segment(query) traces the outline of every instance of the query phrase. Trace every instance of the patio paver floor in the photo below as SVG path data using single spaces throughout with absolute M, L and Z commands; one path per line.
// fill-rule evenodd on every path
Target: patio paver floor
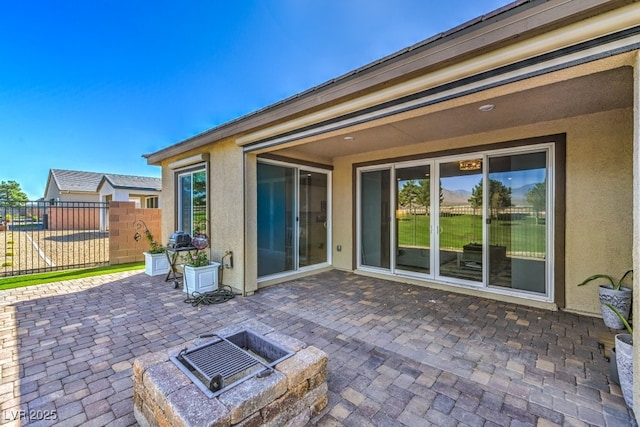
M 23 411 L 22 425 L 101 426 L 134 426 L 131 368 L 137 356 L 185 343 L 189 346 L 197 336 L 238 322 L 259 321 L 325 351 L 329 356 L 329 406 L 312 422 L 319 426 L 555 426 L 624 426 L 636 424 L 625 405 L 618 386 L 609 384 L 609 365 L 598 345 L 598 334 L 608 331 L 600 319 L 542 310 L 336 271 L 330 271 L 263 289 L 250 297 L 237 297 L 223 304 L 194 307 L 184 303 L 184 294 L 159 277 L 149 277 L 137 271 L 1 291 L 0 316 L 0 423 L 19 425 L 19 411 Z M 29 416 L 44 416 L 55 410 L 57 420 L 29 420 Z

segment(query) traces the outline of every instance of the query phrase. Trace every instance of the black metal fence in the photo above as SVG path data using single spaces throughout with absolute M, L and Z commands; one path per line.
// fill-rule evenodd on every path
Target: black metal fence
M 29 201 L 9 204 L 0 204 L 0 277 L 11 276 L 50 271 L 105 265 L 109 264 L 108 203 L 86 202 Z
M 490 246 L 504 246 L 509 256 L 537 258 L 545 258 L 546 248 L 546 212 L 537 212 L 531 207 L 524 206 L 506 208 L 492 213 L 487 230 L 489 234 L 488 238 Z M 441 249 L 461 251 L 465 244 L 483 242 L 484 221 L 481 210 L 474 209 L 470 206 L 445 206 L 439 210 L 439 244 Z M 426 248 L 431 247 L 430 236 L 431 219 L 425 208 L 408 210 L 398 210 L 397 215 L 397 240 L 399 246 L 410 246 Z

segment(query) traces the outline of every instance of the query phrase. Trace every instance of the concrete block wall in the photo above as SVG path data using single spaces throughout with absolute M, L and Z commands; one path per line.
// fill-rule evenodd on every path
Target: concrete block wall
M 161 234 L 161 210 L 154 208 L 136 208 L 134 202 L 110 202 L 109 207 L 109 253 L 111 265 L 144 261 L 143 252 L 149 250 L 149 244 L 145 236 L 145 225 L 151 233 L 156 241 L 162 245 L 166 244 Z

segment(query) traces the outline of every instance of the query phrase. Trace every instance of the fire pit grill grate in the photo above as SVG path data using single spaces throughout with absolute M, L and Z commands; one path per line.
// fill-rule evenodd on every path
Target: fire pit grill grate
M 273 366 L 293 354 L 293 353 L 268 340 L 264 337 L 249 330 L 244 330 L 226 338 L 215 335 L 208 335 L 214 339 L 190 350 L 183 349 L 177 357 L 170 357 L 174 364 L 184 373 L 209 397 L 215 397 L 223 391 L 240 383 L 253 376 L 263 377 L 271 374 Z
M 219 374 L 223 379 L 227 379 L 241 372 L 254 367 L 261 367 L 260 362 L 254 357 L 231 343 L 223 340 L 218 341 L 184 354 L 182 357 L 186 361 L 205 377 L 211 379 Z

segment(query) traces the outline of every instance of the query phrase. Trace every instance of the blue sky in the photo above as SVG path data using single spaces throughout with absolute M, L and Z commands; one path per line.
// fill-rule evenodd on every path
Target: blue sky
M 392 0 L 179 1 L 93 1 L 0 0 L 0 181 L 16 180 L 31 199 L 42 198 L 49 168 L 154 176 L 160 176 L 160 168 L 147 165 L 143 156 L 312 87 L 509 3 L 511 0 Z

